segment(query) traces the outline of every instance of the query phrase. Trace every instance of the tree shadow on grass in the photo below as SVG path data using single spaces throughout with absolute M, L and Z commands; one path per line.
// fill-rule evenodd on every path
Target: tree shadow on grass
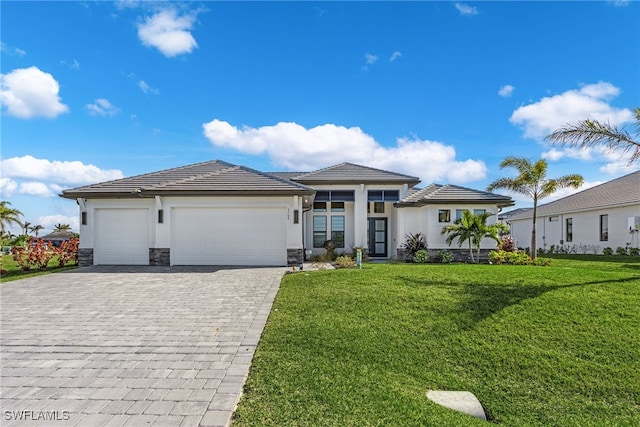
M 469 316 L 458 316 L 460 329 L 472 329 L 478 323 L 511 306 L 518 305 L 527 299 L 534 299 L 550 291 L 579 287 L 612 283 L 620 284 L 633 282 L 640 283 L 640 276 L 632 276 L 627 278 L 604 280 L 599 280 L 579 283 L 552 285 L 506 284 L 499 285 L 474 283 L 461 285 L 453 282 L 445 282 L 425 279 L 401 278 L 406 283 L 412 283 L 418 286 L 429 286 L 447 288 L 460 295 L 460 309 Z

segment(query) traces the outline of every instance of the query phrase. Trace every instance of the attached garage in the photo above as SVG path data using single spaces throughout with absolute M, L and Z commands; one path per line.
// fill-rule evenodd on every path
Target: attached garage
M 95 228 L 94 241 L 94 264 L 99 265 L 146 265 L 149 261 L 149 237 L 150 233 L 149 218 L 150 214 L 149 209 L 139 208 L 112 209 L 108 208 L 99 208 L 94 211 L 94 222 L 100 226 Z
M 279 266 L 287 264 L 287 208 L 281 208 L 237 207 L 209 208 L 197 207 L 199 208 L 173 208 L 171 214 L 171 265 L 268 265 Z

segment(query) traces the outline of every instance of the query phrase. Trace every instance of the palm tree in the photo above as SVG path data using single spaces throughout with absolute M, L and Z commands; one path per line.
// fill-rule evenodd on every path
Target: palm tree
M 0 230 L 3 234 L 6 230 L 6 228 L 12 224 L 15 224 L 22 227 L 22 223 L 19 217 L 23 216 L 22 212 L 17 209 L 10 207 L 11 203 L 7 201 L 0 201 Z
M 476 262 L 474 258 L 473 247 L 474 245 L 477 251 L 477 262 L 480 262 L 480 249 L 481 243 L 484 238 L 490 238 L 499 243 L 498 233 L 507 231 L 507 227 L 502 224 L 487 224 L 486 221 L 492 214 L 488 212 L 484 212 L 479 215 L 475 215 L 468 210 L 464 210 L 461 217 L 455 220 L 453 224 L 443 227 L 441 234 L 448 234 L 446 241 L 449 246 L 457 238 L 459 248 L 466 240 L 468 243 L 471 261 Z
M 24 235 L 28 235 L 29 232 L 31 228 L 31 223 L 29 222 L 24 222 L 23 224 L 22 222 L 22 227 L 24 230 Z
M 496 189 L 505 189 L 530 197 L 533 201 L 533 219 L 531 239 L 530 254 L 531 258 L 535 260 L 536 254 L 536 228 L 537 206 L 539 200 L 551 195 L 561 188 L 578 188 L 583 184 L 584 180 L 582 176 L 577 174 L 570 174 L 555 179 L 547 178 L 547 172 L 548 164 L 543 158 L 533 163 L 525 158 L 509 156 L 502 161 L 500 165 L 501 169 L 508 167 L 515 168 L 520 174 L 514 178 L 501 178 L 496 180 L 489 185 L 487 190 L 492 191 Z
M 640 158 L 640 108 L 634 108 L 635 121 L 634 126 L 636 129 L 633 137 L 623 128 L 611 126 L 608 122 L 604 123 L 594 120 L 588 119 L 572 124 L 568 124 L 558 129 L 545 138 L 561 146 L 586 148 L 602 144 L 612 150 L 620 150 L 624 153 L 632 151 L 629 162 L 632 163 Z
M 61 223 L 54 225 L 54 231 L 58 232 L 63 231 L 69 231 L 71 228 L 72 227 L 68 224 L 59 224 Z
M 39 231 L 43 230 L 45 228 L 41 225 L 37 224 L 38 225 L 31 226 L 30 229 L 35 235 L 35 237 L 38 237 Z

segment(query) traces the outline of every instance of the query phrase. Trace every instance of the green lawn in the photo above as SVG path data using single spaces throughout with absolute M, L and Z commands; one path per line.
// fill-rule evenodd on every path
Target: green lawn
M 64 267 L 59 267 L 57 256 L 54 256 L 50 261 L 47 268 L 43 270 L 39 270 L 22 271 L 18 265 L 16 264 L 11 255 L 2 255 L 1 265 L 1 269 L 6 271 L 6 274 L 2 274 L 0 278 L 0 282 L 4 282 L 16 280 L 29 277 L 37 276 L 45 274 L 73 269 L 78 267 L 75 265 L 67 265 Z
M 584 262 L 566 257 L 554 259 L 550 267 L 525 266 L 368 264 L 361 270 L 303 272 L 285 276 L 256 353 L 243 396 L 234 417 L 234 426 L 272 425 L 303 426 L 481 426 L 485 423 L 431 403 L 424 397 L 428 389 L 473 391 L 487 410 L 492 422 L 508 426 L 640 426 L 640 258 L 621 258 L 587 257 Z

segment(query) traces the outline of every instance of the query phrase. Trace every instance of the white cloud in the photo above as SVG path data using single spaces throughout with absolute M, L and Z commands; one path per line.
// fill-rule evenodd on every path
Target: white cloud
M 104 116 L 114 116 L 119 113 L 120 110 L 106 99 L 100 98 L 101 99 L 96 99 L 94 104 L 88 104 L 84 106 L 89 112 L 93 116 L 97 115 Z
M 610 162 L 599 168 L 600 171 L 607 174 L 614 175 L 628 174 L 638 170 L 640 166 L 640 162 L 635 162 L 632 164 L 625 160 L 619 160 Z
M 159 94 L 159 90 L 155 88 L 152 87 L 143 80 L 138 81 L 138 86 L 146 95 L 147 93 L 154 94 Z
M 54 194 L 45 183 L 32 181 L 30 182 L 25 182 L 20 184 L 19 191 L 20 193 L 40 197 L 50 197 L 54 196 Z
M 53 118 L 68 111 L 68 107 L 60 102 L 59 92 L 60 88 L 58 83 L 51 74 L 41 71 L 38 67 L 33 66 L 28 68 L 14 70 L 7 74 L 0 74 L 0 104 L 6 106 L 8 114 L 20 118 L 26 119 L 34 117 L 42 117 Z
M 61 61 L 61 64 L 64 65 L 73 70 L 77 70 L 80 69 L 80 65 L 78 61 L 75 59 L 71 60 L 73 61 L 68 62 L 64 60 Z
M 5 42 L 0 42 L 0 51 L 3 53 L 14 56 L 25 56 L 27 52 L 22 49 L 15 47 L 10 46 L 4 43 Z
M 146 18 L 143 23 L 138 24 L 138 36 L 144 45 L 157 48 L 163 54 L 167 57 L 173 57 L 182 54 L 189 53 L 198 46 L 196 41 L 190 32 L 196 19 L 195 13 L 181 15 L 174 9 L 163 9 L 152 16 Z
M 49 181 L 60 184 L 86 184 L 122 178 L 124 174 L 119 170 L 104 170 L 90 164 L 88 165 L 78 161 L 52 161 L 45 159 L 38 159 L 28 155 L 21 157 L 16 157 L 0 160 L 0 167 L 4 178 L 19 179 L 26 179 L 44 181 Z
M 608 3 L 612 4 L 616 7 L 625 7 L 629 5 L 630 4 L 630 0 L 613 0 L 608 2 Z
M 498 92 L 499 96 L 504 97 L 510 97 L 515 89 L 515 87 L 511 85 L 505 85 L 501 87 Z
M 395 61 L 395 60 L 400 58 L 402 55 L 403 54 L 399 51 L 394 51 L 390 57 L 389 60 L 391 62 Z
M 461 15 L 465 15 L 472 16 L 476 15 L 479 13 L 476 7 L 470 6 L 466 4 L 460 3 L 455 3 L 455 8 L 459 11 Z
M 379 58 L 378 56 L 368 53 L 367 53 L 363 56 L 365 56 L 367 66 L 368 65 L 373 64 L 377 62 Z
M 608 122 L 613 125 L 618 125 L 632 120 L 633 115 L 630 109 L 618 109 L 610 105 L 608 101 L 619 94 L 620 90 L 608 82 L 600 82 L 595 84 L 585 85 L 577 90 L 570 90 L 558 95 L 543 98 L 538 102 L 520 107 L 513 112 L 510 118 L 510 123 L 524 127 L 525 137 L 536 139 L 541 139 L 566 124 L 573 123 L 589 118 Z
M 37 223 L 43 226 L 46 231 L 53 231 L 55 225 L 60 224 L 70 224 L 72 231 L 79 231 L 79 219 L 77 215 L 65 215 L 57 214 L 55 215 L 42 216 L 38 217 Z M 43 235 L 42 231 L 40 235 Z
M 18 187 L 17 182 L 8 178 L 0 178 L 0 193 L 2 200 L 12 196 Z
M 275 165 L 292 170 L 311 170 L 347 161 L 378 168 L 396 171 L 420 177 L 425 182 L 442 181 L 462 183 L 482 179 L 486 176 L 486 165 L 481 161 L 473 160 L 457 161 L 455 149 L 440 142 L 410 138 L 398 138 L 394 147 L 383 147 L 372 137 L 357 127 L 348 128 L 331 124 L 327 124 L 308 129 L 298 124 L 281 122 L 275 125 L 256 128 L 246 127 L 238 128 L 225 121 L 215 119 L 203 125 L 203 134 L 214 146 L 234 149 L 244 153 L 255 155 L 268 154 Z

